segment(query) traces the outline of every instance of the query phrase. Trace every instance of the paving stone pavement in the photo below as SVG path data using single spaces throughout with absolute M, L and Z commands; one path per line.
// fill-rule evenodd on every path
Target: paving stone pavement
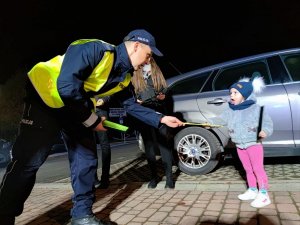
M 96 190 L 96 199 L 93 210 L 97 217 L 116 225 L 211 225 L 215 224 L 220 225 L 228 224 L 241 225 L 300 225 L 300 162 L 290 163 L 266 163 L 265 168 L 268 174 L 270 186 L 269 192 L 272 203 L 268 206 L 260 209 L 252 208 L 249 201 L 240 201 L 236 196 L 246 189 L 244 175 L 234 164 L 232 160 L 225 161 L 220 168 L 210 174 L 204 175 L 189 176 L 181 172 L 174 166 L 173 170 L 176 183 L 174 190 L 164 190 L 165 180 L 161 166 L 159 170 L 162 180 L 156 189 L 147 189 L 147 183 L 150 175 L 145 158 L 142 156 L 135 159 L 112 165 L 111 170 L 111 184 L 108 190 Z M 69 212 L 72 206 L 71 198 L 72 192 L 69 178 L 52 183 L 37 183 L 25 204 L 24 212 L 16 220 L 16 225 L 51 225 L 65 225 L 69 223 Z M 101 175 L 101 169 L 97 172 Z

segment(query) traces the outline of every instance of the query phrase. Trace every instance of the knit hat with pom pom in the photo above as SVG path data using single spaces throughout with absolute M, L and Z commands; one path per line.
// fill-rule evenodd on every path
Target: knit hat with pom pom
M 252 75 L 251 79 L 247 78 L 244 78 L 240 80 L 232 85 L 231 85 L 229 89 L 234 88 L 240 92 L 242 96 L 246 99 L 252 94 L 252 92 L 256 94 L 261 92 L 265 87 L 265 85 L 264 81 L 259 72 L 254 72 Z

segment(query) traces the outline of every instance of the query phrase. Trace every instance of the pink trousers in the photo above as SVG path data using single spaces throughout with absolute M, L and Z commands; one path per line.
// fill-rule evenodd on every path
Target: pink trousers
M 257 185 L 259 189 L 267 189 L 269 188 L 267 175 L 265 171 L 263 162 L 264 160 L 264 154 L 263 147 L 261 144 L 257 144 L 249 147 L 246 149 L 241 149 L 237 148 L 237 152 L 239 157 L 246 172 L 247 182 L 249 187 L 257 187 Z

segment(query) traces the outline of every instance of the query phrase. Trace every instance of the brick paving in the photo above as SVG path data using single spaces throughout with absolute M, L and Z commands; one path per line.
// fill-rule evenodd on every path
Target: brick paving
M 165 178 L 163 177 L 157 188 L 153 190 L 147 189 L 147 184 L 149 173 L 144 157 L 113 165 L 111 169 L 111 187 L 107 190 L 96 190 L 96 199 L 93 210 L 97 217 L 116 225 L 211 225 L 215 224 L 220 225 L 228 224 L 241 225 L 300 225 L 300 164 L 270 164 L 265 166 L 269 177 L 270 187 L 270 197 L 272 202 L 269 206 L 259 209 L 252 208 L 249 201 L 241 201 L 237 199 L 237 195 L 245 190 L 245 182 L 241 173 L 230 162 L 212 173 L 205 175 L 190 176 L 180 172 L 174 167 L 174 176 L 176 180 L 175 190 L 164 190 Z M 16 220 L 16 225 L 64 225 L 69 223 L 69 212 L 72 206 L 71 197 L 72 193 L 69 178 L 53 183 L 37 183 L 25 204 L 24 212 Z M 160 168 L 161 175 L 163 176 L 162 168 Z

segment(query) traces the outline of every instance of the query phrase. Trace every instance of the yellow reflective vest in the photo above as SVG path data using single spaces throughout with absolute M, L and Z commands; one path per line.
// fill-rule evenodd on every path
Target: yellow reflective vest
M 52 108 L 60 108 L 64 106 L 64 104 L 59 94 L 57 87 L 57 81 L 60 71 L 64 57 L 64 55 L 59 55 L 45 62 L 40 62 L 35 65 L 28 73 L 29 78 L 34 87 L 45 104 Z M 102 59 L 94 69 L 88 78 L 84 82 L 84 90 L 87 92 L 91 91 L 98 92 L 103 86 L 106 82 L 108 78 L 112 68 L 114 60 L 114 53 L 110 51 L 106 51 Z M 111 95 L 115 93 L 120 91 L 129 85 L 131 78 L 131 74 L 127 73 L 123 81 L 113 88 L 109 90 L 104 93 L 98 94 L 93 97 L 99 98 Z M 92 41 L 95 39 L 90 39 L 86 40 L 81 40 L 71 43 L 74 44 L 81 44 L 85 41 Z M 94 99 L 91 100 L 95 103 Z

